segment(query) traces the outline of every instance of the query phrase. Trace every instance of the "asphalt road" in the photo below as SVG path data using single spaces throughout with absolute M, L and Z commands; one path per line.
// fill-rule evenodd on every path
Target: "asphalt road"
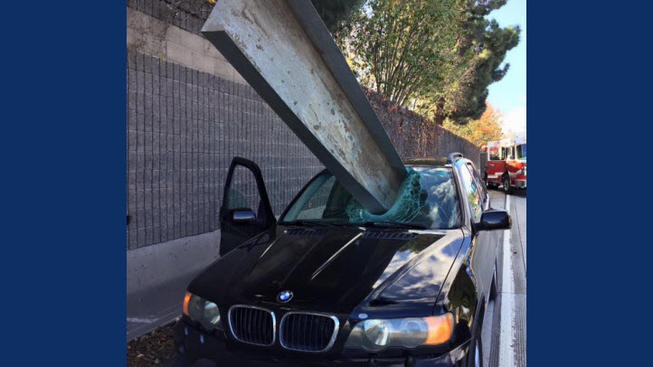
M 490 190 L 491 207 L 499 209 L 508 209 L 512 219 L 512 229 L 504 232 L 501 237 L 501 250 L 499 255 L 497 272 L 499 296 L 496 301 L 489 304 L 487 309 L 486 320 L 491 320 L 492 324 L 484 328 L 483 338 L 484 356 L 484 365 L 491 367 L 510 367 L 515 366 L 522 367 L 526 366 L 526 249 L 526 193 L 522 191 L 517 191 L 506 197 L 502 192 Z

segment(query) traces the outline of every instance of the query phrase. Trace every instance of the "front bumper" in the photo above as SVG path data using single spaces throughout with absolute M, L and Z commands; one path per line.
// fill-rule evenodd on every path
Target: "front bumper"
M 527 187 L 527 180 L 525 179 L 517 179 L 513 181 L 513 185 L 517 187 L 517 188 L 521 188 L 526 189 Z
M 283 366 L 310 367 L 340 366 L 345 367 L 377 366 L 398 367 L 436 367 L 463 366 L 469 345 L 467 343 L 445 354 L 436 356 L 383 358 L 368 357 L 364 358 L 347 358 L 340 356 L 332 356 L 292 353 L 271 353 L 262 348 L 257 351 L 245 348 L 241 348 L 242 344 L 228 341 L 220 334 L 206 334 L 180 320 L 175 327 L 174 337 L 179 356 L 174 367 L 228 367 L 232 366 L 241 367 L 247 366 L 258 367 Z

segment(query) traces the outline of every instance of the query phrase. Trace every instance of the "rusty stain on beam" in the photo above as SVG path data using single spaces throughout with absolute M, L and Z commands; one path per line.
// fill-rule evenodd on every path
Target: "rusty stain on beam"
M 235 68 L 339 181 L 365 208 L 374 213 L 384 212 L 392 206 L 406 174 L 403 164 L 367 99 L 319 16 L 308 0 L 219 0 L 204 25 L 202 32 L 223 54 Z

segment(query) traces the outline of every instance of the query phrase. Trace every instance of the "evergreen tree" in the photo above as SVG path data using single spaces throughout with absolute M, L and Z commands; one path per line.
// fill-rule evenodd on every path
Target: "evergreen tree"
M 507 0 L 466 0 L 466 10 L 465 15 L 461 20 L 461 24 L 464 31 L 460 40 L 460 47 L 458 51 L 458 66 L 456 72 L 451 74 L 445 87 L 440 90 L 436 89 L 428 100 L 435 103 L 429 106 L 434 115 L 435 123 L 442 125 L 445 119 L 448 118 L 459 124 L 465 124 L 471 120 L 480 118 L 485 110 L 489 85 L 502 79 L 509 69 L 509 64 L 502 65 L 507 52 L 519 43 L 520 28 L 518 26 L 500 27 L 497 22 L 486 18 L 491 11 L 499 8 L 505 4 Z

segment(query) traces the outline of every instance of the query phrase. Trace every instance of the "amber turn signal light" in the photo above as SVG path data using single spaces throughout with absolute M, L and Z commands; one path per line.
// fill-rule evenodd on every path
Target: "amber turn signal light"
M 451 336 L 453 328 L 453 315 L 450 313 L 439 316 L 429 317 L 424 318 L 428 325 L 428 336 L 426 342 L 423 343 L 426 345 L 436 345 L 441 344 L 449 340 Z
M 182 310 L 184 315 L 189 316 L 188 306 L 192 295 L 190 292 L 186 292 L 183 303 L 183 307 Z

